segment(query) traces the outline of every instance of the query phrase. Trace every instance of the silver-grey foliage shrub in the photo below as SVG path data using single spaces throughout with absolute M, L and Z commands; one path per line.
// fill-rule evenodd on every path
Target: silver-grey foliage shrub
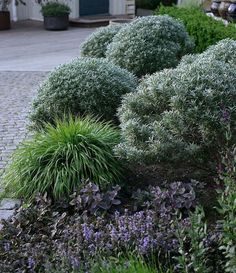
M 182 56 L 191 52 L 194 46 L 193 42 L 189 36 L 182 23 L 168 16 L 148 16 L 136 20 L 120 30 L 117 35 L 115 35 L 107 50 L 106 55 L 108 59 L 121 67 L 125 68 L 134 73 L 139 77 L 159 71 L 165 68 L 175 67 L 179 62 Z
M 196 60 L 189 64 L 181 64 L 175 69 L 164 70 L 144 79 L 136 93 L 125 95 L 122 106 L 119 110 L 119 116 L 121 123 L 123 142 L 116 149 L 120 156 L 127 159 L 131 162 L 137 162 L 150 164 L 157 163 L 165 164 L 166 163 L 177 163 L 188 163 L 201 168 L 215 168 L 221 151 L 226 142 L 226 128 L 231 125 L 232 137 L 233 143 L 236 139 L 236 66 L 235 66 L 206 57 L 205 59 Z
M 105 120 L 114 120 L 116 116 L 116 111 L 120 104 L 122 95 L 130 92 L 134 92 L 137 86 L 137 79 L 129 72 L 115 65 L 104 59 L 86 58 L 79 58 L 68 64 L 63 65 L 50 74 L 50 75 L 38 91 L 38 96 L 34 101 L 30 118 L 32 122 L 32 127 L 37 128 L 42 126 L 44 122 L 54 123 L 55 119 L 65 118 L 65 115 L 71 114 L 74 116 L 79 116 L 87 114 L 102 118 Z
M 208 58 L 209 59 L 223 61 L 227 63 L 236 64 L 236 41 L 231 39 L 226 39 L 219 41 L 217 44 L 210 46 L 207 50 L 200 54 L 195 54 L 185 55 L 181 61 L 182 65 L 183 64 L 191 63 L 196 60 Z
M 81 48 L 81 55 L 84 56 L 89 57 L 104 58 L 106 53 L 107 47 L 111 42 L 114 36 L 118 33 L 122 26 L 120 25 L 111 25 L 109 26 L 100 28 L 89 36 L 82 45 Z

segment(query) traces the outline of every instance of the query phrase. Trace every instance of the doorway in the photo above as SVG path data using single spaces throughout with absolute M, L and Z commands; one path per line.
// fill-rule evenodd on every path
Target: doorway
M 92 15 L 101 14 L 108 14 L 109 12 L 109 0 L 80 0 L 79 5 L 80 12 L 80 16 Z

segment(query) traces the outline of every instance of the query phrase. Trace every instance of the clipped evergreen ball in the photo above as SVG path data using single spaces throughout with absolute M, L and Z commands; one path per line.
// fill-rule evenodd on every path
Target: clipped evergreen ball
M 32 122 L 32 127 L 37 129 L 43 126 L 44 122 L 54 123 L 55 119 L 59 118 L 63 118 L 70 113 L 74 116 L 79 116 L 87 114 L 96 116 L 108 121 L 112 120 L 116 120 L 116 113 L 117 109 L 120 104 L 122 95 L 135 91 L 137 84 L 137 79 L 130 73 L 124 69 L 122 69 L 115 65 L 104 59 L 86 58 L 79 58 L 68 64 L 63 65 L 50 74 L 48 78 L 41 87 L 38 92 L 38 96 L 34 101 L 30 118 Z
M 100 186 L 101 188 L 105 188 L 113 183 L 119 183 L 121 176 L 121 168 L 120 164 L 115 157 L 112 151 L 115 145 L 119 143 L 119 132 L 108 123 L 100 122 L 92 118 L 88 118 L 81 119 L 73 119 L 71 118 L 67 121 L 58 121 L 55 127 L 51 125 L 47 125 L 44 132 L 36 133 L 32 139 L 24 142 L 18 149 L 13 156 L 12 161 L 8 169 L 4 179 L 7 191 L 14 191 L 15 196 L 30 199 L 39 193 L 43 194 L 46 193 L 55 199 L 67 197 L 80 187 L 82 182 L 89 179 Z
M 236 142 L 236 66 L 215 60 L 211 58 L 206 58 L 197 60 L 189 64 L 181 64 L 175 69 L 164 70 L 144 79 L 135 94 L 127 94 L 123 100 L 122 106 L 119 110 L 119 115 L 121 123 L 122 137 L 122 142 L 116 148 L 117 154 L 132 163 L 159 164 L 167 164 L 173 168 L 183 165 L 188 165 L 199 168 L 215 171 L 220 161 L 220 154 L 226 145 L 231 145 Z M 231 129 L 231 139 L 227 140 L 226 135 L 229 125 Z
M 110 25 L 110 26 L 99 28 L 87 38 L 81 47 L 81 55 L 87 57 L 105 58 L 105 54 L 107 49 L 107 47 L 111 42 L 113 38 L 120 30 L 123 26 L 119 25 Z
M 234 65 L 236 64 L 235 59 L 236 61 L 236 41 L 231 39 L 225 39 L 220 41 L 214 45 L 210 46 L 207 50 L 200 54 L 192 54 L 184 56 L 182 60 L 181 59 L 181 64 L 185 64 L 194 62 L 195 61 L 200 59 L 204 60 L 206 58 L 221 61 Z
M 185 29 L 184 25 L 180 22 L 168 16 L 146 16 L 148 17 L 143 17 L 136 20 L 120 30 L 117 35 L 115 35 L 106 52 L 107 59 L 119 66 L 125 68 L 139 77 L 159 71 L 165 68 L 175 67 L 179 62 L 182 56 L 188 53 L 192 52 L 194 46 L 192 41 Z

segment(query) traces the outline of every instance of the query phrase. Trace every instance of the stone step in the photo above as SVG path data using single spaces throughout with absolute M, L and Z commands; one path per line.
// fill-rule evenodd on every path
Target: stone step
M 5 198 L 0 202 L 0 230 L 1 230 L 3 226 L 2 227 L 1 220 L 8 220 L 13 217 L 14 214 L 16 209 L 20 207 L 21 203 L 21 201 L 17 199 Z
M 5 198 L 0 202 L 0 210 L 12 210 L 20 207 L 21 203 L 21 201 L 17 199 Z
M 119 15 L 115 16 L 107 15 L 92 15 L 90 16 L 81 16 L 80 18 L 70 19 L 70 25 L 74 27 L 83 27 L 88 28 L 93 27 L 91 28 L 97 27 L 106 26 L 110 24 L 110 21 L 117 20 L 133 19 L 133 16 L 127 15 Z

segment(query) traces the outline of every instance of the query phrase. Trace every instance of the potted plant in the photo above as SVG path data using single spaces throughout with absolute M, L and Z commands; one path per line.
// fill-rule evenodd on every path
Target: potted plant
M 65 3 L 61 3 L 55 0 L 56 1 L 47 1 L 41 2 L 41 12 L 44 18 L 44 26 L 46 30 L 65 30 L 68 28 L 69 24 L 69 15 L 71 11 L 70 7 L 66 4 Z
M 12 1 L 13 0 L 0 0 L 0 30 L 6 30 L 11 28 L 10 16 L 10 12 L 9 12 L 8 8 Z M 21 3 L 25 5 L 25 3 L 21 0 L 16 0 L 15 3 L 17 4 Z

